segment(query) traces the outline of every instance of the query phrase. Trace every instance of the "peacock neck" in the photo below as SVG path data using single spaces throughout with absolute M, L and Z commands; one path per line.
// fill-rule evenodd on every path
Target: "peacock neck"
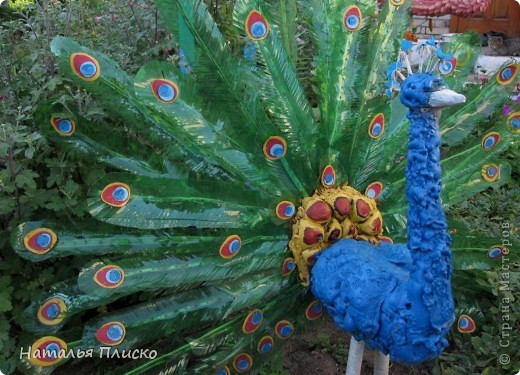
M 440 195 L 442 184 L 441 180 L 440 151 L 441 140 L 438 124 L 441 110 L 417 109 L 410 109 L 408 116 L 411 122 L 408 152 L 408 163 L 406 167 L 406 194 L 409 206 L 407 223 L 407 244 L 415 266 L 428 269 L 433 273 L 436 269 L 446 277 L 446 267 L 440 267 L 439 261 L 449 268 L 450 260 L 450 251 L 448 247 L 450 239 L 447 233 L 447 225 L 441 202 Z

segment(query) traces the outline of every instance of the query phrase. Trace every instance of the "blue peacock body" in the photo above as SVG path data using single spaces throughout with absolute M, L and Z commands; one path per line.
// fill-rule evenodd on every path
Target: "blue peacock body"
M 475 268 L 490 269 L 506 250 L 475 235 L 454 220 L 445 221 L 441 210 L 492 186 L 506 184 L 512 168 L 499 157 L 518 133 L 518 111 L 505 118 L 491 117 L 493 131 L 475 137 L 475 128 L 506 100 L 517 77 L 518 64 L 507 63 L 486 86 L 467 92 L 466 104 L 446 110 L 438 125 L 442 137 L 428 140 L 443 151 L 436 156 L 442 168 L 443 190 L 437 182 L 441 170 L 431 165 L 405 174 L 408 130 L 412 128 L 411 144 L 422 137 L 413 130 L 415 118 L 406 118 L 406 108 L 387 91 L 407 89 L 395 78 L 403 66 L 398 56 L 409 53 L 408 41 L 401 41 L 409 24 L 410 1 L 389 1 L 381 8 L 376 0 L 306 1 L 288 6 L 277 1 L 237 0 L 233 16 L 235 31 L 246 39 L 246 56 L 235 56 L 201 0 L 156 0 L 157 7 L 182 46 L 181 66 L 155 61 L 143 66 L 134 78 L 125 73 L 108 57 L 60 36 L 50 44 L 61 71 L 104 103 L 108 113 L 125 125 L 116 129 L 110 124 L 97 124 L 55 101 L 40 108 L 40 122 L 52 138 L 81 153 L 88 162 L 104 164 L 110 172 L 91 186 L 86 200 L 91 217 L 78 219 L 72 224 L 44 220 L 22 223 L 13 234 L 13 247 L 23 257 L 35 262 L 66 256 L 91 256 L 76 278 L 53 285 L 24 311 L 23 328 L 37 336 L 31 350 L 90 349 L 99 354 L 102 346 L 111 350 L 157 349 L 157 357 L 137 359 L 111 371 L 129 373 L 206 373 L 257 372 L 293 334 L 326 311 L 307 288 L 327 279 L 311 269 L 314 262 L 322 265 L 330 253 L 349 252 L 360 270 L 389 276 L 386 288 L 400 284 L 391 270 L 406 267 L 408 274 L 419 273 L 413 257 L 429 258 L 419 250 L 434 237 L 446 244 L 451 229 L 453 265 L 445 248 L 437 243 L 435 248 L 446 257 L 430 276 L 427 319 L 443 338 L 453 318 L 453 306 L 439 304 L 437 288 L 451 299 L 449 284 L 436 282 L 438 276 Z M 429 343 L 430 350 L 411 358 L 389 349 L 388 340 L 399 346 L 409 323 L 394 324 L 385 342 L 369 337 L 376 331 L 381 307 L 374 302 L 387 292 L 356 281 L 356 275 L 343 271 L 341 281 L 348 285 L 343 326 L 375 347 L 402 361 L 417 362 L 439 354 L 446 343 L 444 338 Z M 422 64 L 438 74 L 454 90 L 461 91 L 477 57 L 480 39 L 473 34 L 463 34 L 441 47 L 432 42 L 424 47 L 437 53 L 421 55 Z M 429 222 L 410 214 L 405 192 L 406 180 L 426 172 L 436 174 L 432 187 L 435 211 L 443 220 Z M 318 105 L 314 108 L 304 87 L 310 76 L 301 72 L 310 62 L 298 54 L 294 39 L 297 22 L 307 27 L 316 51 L 312 64 Z M 96 314 L 96 308 L 142 292 L 161 292 L 155 300 Z M 35 356 L 22 365 L 49 371 L 67 361 L 57 354 L 43 358 Z M 459 332 L 471 332 L 476 324 L 468 313 L 456 321 Z M 90 312 L 81 334 L 72 326 L 71 319 L 84 312 Z M 356 309 L 366 316 L 362 332 L 353 318 Z M 415 256 L 390 242 L 405 242 L 408 229 L 408 249 L 417 249 Z M 373 262 L 363 257 L 372 253 Z

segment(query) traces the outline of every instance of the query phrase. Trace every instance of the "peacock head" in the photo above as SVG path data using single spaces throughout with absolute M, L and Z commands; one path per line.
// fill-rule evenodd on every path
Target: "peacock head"
M 401 86 L 400 101 L 407 107 L 411 109 L 438 109 L 463 103 L 465 102 L 465 96 L 448 89 L 443 79 L 428 73 L 419 73 L 411 75 L 405 79 Z

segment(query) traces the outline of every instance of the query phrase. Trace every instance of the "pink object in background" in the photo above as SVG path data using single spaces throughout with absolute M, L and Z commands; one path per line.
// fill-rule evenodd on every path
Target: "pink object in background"
M 413 0 L 412 7 L 412 14 L 424 16 L 440 16 L 449 14 L 467 18 L 482 12 L 491 4 L 491 0 Z M 386 0 L 379 0 L 380 5 Z

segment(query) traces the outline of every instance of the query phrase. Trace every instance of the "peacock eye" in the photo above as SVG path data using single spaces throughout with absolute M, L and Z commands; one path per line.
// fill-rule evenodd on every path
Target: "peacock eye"
M 75 124 L 73 120 L 71 119 L 66 119 L 54 117 L 51 117 L 51 124 L 57 133 L 58 132 L 60 135 L 65 136 L 70 136 L 74 133 L 75 129 Z
M 520 133 L 520 112 L 517 112 L 510 114 L 507 120 L 507 126 L 510 132 L 516 134 Z
M 331 165 L 327 165 L 322 172 L 321 181 L 324 187 L 332 187 L 335 183 L 335 179 L 336 177 L 334 169 Z
M 383 113 L 379 113 L 370 121 L 368 132 L 370 137 L 376 139 L 380 138 L 383 134 L 385 129 L 385 118 Z
M 130 199 L 130 187 L 123 183 L 115 182 L 117 183 L 112 183 L 106 186 L 101 193 L 101 197 L 102 201 L 111 206 L 118 207 L 122 207 L 126 205 Z
M 320 318 L 323 314 L 324 312 L 324 308 L 322 303 L 318 301 L 313 301 L 306 309 L 306 318 L 309 320 L 316 320 Z
M 518 65 L 516 64 L 512 64 L 508 66 L 507 66 L 500 70 L 500 71 L 497 76 L 497 82 L 502 85 L 506 85 L 510 83 L 515 79 L 518 69 Z
M 263 314 L 261 310 L 257 309 L 249 313 L 245 319 L 242 328 L 244 333 L 249 334 L 255 332 L 260 326 L 263 320 Z
M 109 265 L 103 267 L 96 272 L 93 278 L 95 282 L 99 285 L 104 288 L 117 288 L 123 283 L 124 279 L 124 271 L 120 267 L 113 265 Z
M 293 258 L 286 258 L 282 266 L 282 276 L 286 276 L 290 274 L 295 270 L 296 266 Z
M 499 258 L 505 256 L 507 251 L 505 247 L 500 245 L 494 245 L 496 246 L 492 246 L 488 251 L 487 256 L 490 258 Z
M 226 366 L 223 367 L 216 370 L 215 375 L 230 375 L 231 373 L 228 367 Z
M 499 143 L 500 139 L 500 134 L 496 132 L 491 132 L 487 134 L 486 134 L 483 139 L 481 143 L 482 148 L 487 151 L 492 149 L 493 148 Z
M 380 182 L 374 182 L 367 187 L 365 191 L 365 195 L 373 199 L 377 199 L 381 193 L 383 189 L 383 184 Z
M 497 180 L 499 176 L 499 167 L 496 165 L 484 165 L 482 169 L 482 176 L 485 180 L 489 182 L 493 182 Z
M 471 333 L 475 331 L 476 327 L 476 325 L 474 321 L 470 316 L 465 314 L 461 314 L 458 319 L 457 326 L 458 331 L 461 333 Z
M 353 32 L 359 30 L 363 26 L 363 22 L 362 15 L 360 8 L 356 6 L 351 6 L 345 11 L 343 19 L 343 23 L 345 28 L 349 31 Z
M 445 60 L 441 61 L 438 67 L 438 72 L 443 76 L 447 76 L 453 73 L 455 70 L 457 66 L 457 58 L 453 58 L 448 60 Z
M 277 323 L 275 327 L 275 331 L 277 336 L 281 339 L 288 339 L 294 332 L 294 326 L 290 322 L 286 320 L 282 320 Z
M 228 237 L 227 236 L 226 240 L 222 243 L 219 252 L 222 258 L 228 259 L 231 258 L 237 255 L 241 248 L 241 238 L 237 235 L 232 235 Z
M 270 336 L 265 336 L 260 339 L 260 340 L 257 346 L 257 349 L 259 353 L 267 353 L 271 352 L 274 346 L 274 339 Z
M 295 213 L 296 209 L 295 210 L 295 206 L 292 202 L 286 201 L 281 201 L 277 206 L 275 211 L 276 211 L 277 218 L 278 217 L 283 220 L 287 220 L 291 218 Z
M 105 324 L 97 330 L 96 335 L 97 340 L 102 343 L 108 345 L 113 346 L 118 345 L 124 340 L 126 333 L 125 327 L 122 323 L 118 322 L 110 322 Z
M 58 324 L 63 321 L 64 317 L 67 312 L 67 308 L 64 300 L 60 298 L 55 297 L 49 299 L 42 304 L 38 310 L 37 315 L 38 319 L 42 324 L 47 325 L 54 325 Z
M 70 58 L 70 64 L 73 71 L 77 76 L 83 80 L 88 81 L 93 81 L 97 79 L 100 75 L 101 70 L 98 61 L 90 55 L 83 53 L 73 53 Z
M 174 102 L 178 97 L 179 93 L 179 89 L 177 85 L 173 82 L 165 79 L 154 79 L 151 84 L 151 88 L 154 95 L 159 101 L 165 104 L 170 104 Z
M 286 141 L 282 138 L 277 136 L 273 136 L 268 138 L 266 142 L 264 143 L 263 148 L 264 154 L 268 159 L 272 160 L 276 160 L 282 158 L 286 153 L 287 149 L 287 145 Z
M 390 3 L 395 6 L 399 6 L 403 4 L 405 0 L 390 0 Z
M 252 357 L 249 354 L 245 353 L 241 353 L 234 358 L 233 362 L 233 366 L 237 372 L 242 373 L 249 371 L 252 367 L 253 363 Z
M 29 356 L 29 361 L 37 365 L 45 367 L 54 365 L 63 359 L 63 355 L 67 349 L 67 344 L 62 340 L 58 338 L 51 336 L 47 336 L 39 339 L 31 346 L 32 355 Z
M 249 13 L 246 19 L 245 26 L 246 33 L 248 37 L 254 40 L 258 41 L 266 38 L 269 32 L 269 24 L 259 11 L 254 10 Z
M 50 251 L 55 245 L 57 241 L 57 237 L 55 233 L 51 230 L 47 228 L 39 228 L 27 233 L 24 237 L 23 242 L 26 249 L 31 252 L 35 254 L 41 255 L 46 253 Z

